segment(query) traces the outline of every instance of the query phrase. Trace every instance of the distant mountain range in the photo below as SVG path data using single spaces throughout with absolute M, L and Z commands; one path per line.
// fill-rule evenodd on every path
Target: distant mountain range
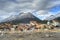
M 59 13 L 55 15 L 52 15 L 46 18 L 45 20 L 52 20 L 60 17 L 60 13 Z
M 26 13 L 22 13 L 24 12 L 20 13 L 18 14 L 20 15 L 12 15 L 9 17 L 3 20 L 2 22 L 7 22 L 18 23 L 22 22 L 23 23 L 28 23 L 32 20 L 38 21 L 41 22 L 43 21 L 41 20 L 36 17 L 31 13 L 30 12 Z
M 24 23 L 28 23 L 33 20 L 37 21 L 41 23 L 46 23 L 47 21 L 45 20 L 49 20 L 58 19 L 56 18 L 60 19 L 60 13 L 55 15 L 52 15 L 48 17 L 43 21 L 39 19 L 31 13 L 30 12 L 26 13 L 22 12 L 17 15 L 12 15 L 9 17 L 1 21 L 3 22 L 0 23 L 11 22 L 15 24 L 16 23 L 21 23 L 19 22 Z

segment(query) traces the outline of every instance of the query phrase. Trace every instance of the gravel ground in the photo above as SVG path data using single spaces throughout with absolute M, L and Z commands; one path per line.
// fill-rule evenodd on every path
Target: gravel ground
M 20 34 L 16 33 L 12 34 L 8 34 L 0 35 L 0 40 L 60 40 L 60 33 L 58 32 L 45 32 L 47 33 L 42 32 L 39 32 L 35 33 L 26 33 Z

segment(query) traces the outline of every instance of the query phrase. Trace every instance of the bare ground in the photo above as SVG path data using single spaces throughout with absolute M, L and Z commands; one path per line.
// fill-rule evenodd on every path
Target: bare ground
M 0 35 L 0 40 L 60 40 L 60 32 L 40 32 L 28 33 L 25 32 L 21 34 L 20 33 L 8 34 L 5 33 L 4 35 Z

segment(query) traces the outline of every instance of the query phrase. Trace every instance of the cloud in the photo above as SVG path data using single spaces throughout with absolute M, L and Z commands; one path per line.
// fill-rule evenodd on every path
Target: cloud
M 7 0 L 2 0 L 4 1 L 0 0 L 1 1 L 2 1 L 0 4 L 1 6 L 0 7 L 3 11 L 10 12 L 11 12 L 22 9 L 28 9 L 32 10 L 30 9 L 39 10 L 45 10 L 43 9 L 47 10 L 49 8 L 53 7 L 53 4 L 55 6 L 57 4 L 60 4 L 60 3 L 58 3 L 59 1 L 46 0 L 16 0 L 12 1 L 12 0 L 11 1 Z M 3 4 L 3 2 L 4 2 L 4 3 Z
M 48 14 L 48 11 L 46 10 L 42 10 L 35 12 L 39 15 L 44 15 Z
M 55 6 L 60 5 L 60 0 L 58 0 L 52 1 L 52 0 L 48 3 L 47 8 L 51 8 L 50 9 Z
M 35 9 L 40 10 L 44 10 L 45 9 L 47 4 L 48 4 L 49 1 L 47 0 L 36 0 L 34 1 L 33 2 L 32 7 Z
M 20 11 L 23 11 L 26 10 L 25 12 L 29 10 L 31 10 L 33 12 L 33 10 L 35 10 L 34 12 L 41 13 L 40 15 L 47 14 L 49 12 L 49 9 L 51 9 L 53 7 L 57 5 L 60 5 L 60 0 L 0 0 L 0 15 L 6 15 L 7 16 L 7 15 L 11 15 L 15 13 L 16 14 L 19 13 Z M 41 10 L 44 10 L 44 11 L 41 11 Z M 25 9 L 28 9 L 28 10 Z M 46 11 L 45 10 L 46 10 Z M 40 12 L 39 12 L 40 11 Z
M 52 14 L 46 10 L 41 10 L 35 13 L 32 14 L 34 15 L 41 20 L 43 20 L 47 17 L 51 16 Z
M 14 1 L 11 0 L 10 2 L 9 0 L 3 0 L 4 1 L 0 0 L 0 1 L 3 1 L 0 3 L 1 6 L 0 6 L 1 9 L 3 9 L 4 11 L 11 12 L 16 10 L 19 10 L 19 9 L 34 9 L 34 10 L 44 10 L 44 9 L 48 9 L 49 7 L 52 7 L 52 5 L 56 5 L 57 4 L 57 2 L 59 2 L 59 1 L 56 1 L 56 2 L 55 1 L 52 2 L 51 0 L 14 0 Z M 3 3 L 3 2 L 5 2 Z M 60 4 L 58 3 L 58 4 Z M 52 3 L 53 3 L 53 4 Z

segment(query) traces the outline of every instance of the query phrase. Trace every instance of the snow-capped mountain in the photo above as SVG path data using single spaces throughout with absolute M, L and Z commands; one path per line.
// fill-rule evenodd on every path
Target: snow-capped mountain
M 9 17 L 3 20 L 2 22 L 12 22 L 10 21 L 15 22 L 27 22 L 31 20 L 39 20 L 39 19 L 35 17 L 32 13 L 28 12 L 29 13 L 22 13 L 24 12 L 20 13 L 17 15 L 12 15 Z
M 45 20 L 52 20 L 56 18 L 60 17 L 60 13 L 59 13 L 55 15 L 52 15 L 46 18 Z

